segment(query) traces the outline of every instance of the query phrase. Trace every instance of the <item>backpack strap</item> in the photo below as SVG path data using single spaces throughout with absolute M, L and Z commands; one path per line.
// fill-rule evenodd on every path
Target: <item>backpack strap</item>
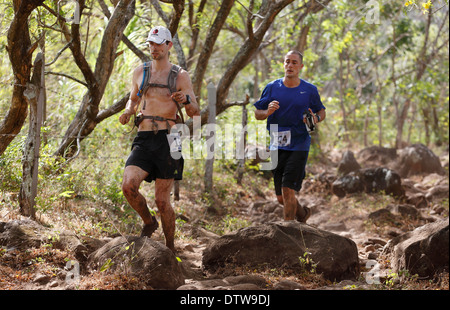
M 168 76 L 168 80 L 167 85 L 160 84 L 150 83 L 151 73 L 151 61 L 149 62 L 144 62 L 143 67 L 143 77 L 137 96 L 141 98 L 145 93 L 149 87 L 153 87 L 168 88 L 171 94 L 177 91 L 176 84 L 178 75 L 181 69 L 181 67 L 177 65 L 173 64 Z M 180 116 L 182 123 L 184 123 L 184 116 L 179 103 L 173 100 L 177 107 L 179 116 Z M 145 101 L 144 103 L 144 110 L 145 108 Z
M 148 81 L 150 80 L 151 72 L 151 61 L 149 62 L 144 62 L 143 67 L 143 78 L 137 94 L 137 96 L 141 98 L 145 92 L 147 88 Z
M 173 93 L 177 91 L 176 84 L 178 75 L 181 69 L 181 67 L 177 65 L 173 64 L 168 76 L 168 86 L 171 93 Z M 177 101 L 173 100 L 175 103 L 177 107 L 179 115 L 183 124 L 185 123 L 184 118 L 184 116 L 180 105 Z
M 137 96 L 142 97 L 146 90 L 150 87 L 168 88 L 171 94 L 177 91 L 176 86 L 177 77 L 181 67 L 177 65 L 173 64 L 168 76 L 168 81 L 166 85 L 162 84 L 153 83 L 149 83 L 151 76 L 151 61 L 149 62 L 145 62 L 143 68 L 143 77 Z
M 171 93 L 173 93 L 177 91 L 176 87 L 176 83 L 179 71 L 180 71 L 181 67 L 177 65 L 173 64 L 168 76 L 168 87 Z

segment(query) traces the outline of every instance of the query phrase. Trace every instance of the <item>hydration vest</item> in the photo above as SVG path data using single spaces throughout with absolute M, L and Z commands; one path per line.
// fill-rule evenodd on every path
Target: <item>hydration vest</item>
M 143 63 L 143 78 L 137 94 L 138 98 L 142 98 L 143 96 L 150 87 L 168 88 L 171 94 L 177 91 L 176 84 L 177 78 L 181 68 L 180 66 L 173 64 L 169 73 L 168 77 L 167 84 L 150 83 L 151 73 L 151 61 Z M 145 116 L 140 114 L 136 117 L 135 122 L 136 126 L 139 126 L 139 123 L 144 119 L 149 119 L 160 121 L 173 121 L 177 123 L 180 122 L 177 120 L 181 119 L 181 122 L 184 123 L 184 118 L 182 110 L 180 105 L 177 101 L 173 100 L 177 106 L 179 117 L 177 114 L 177 119 L 169 119 L 158 116 Z M 143 109 L 145 109 L 145 100 L 144 105 Z

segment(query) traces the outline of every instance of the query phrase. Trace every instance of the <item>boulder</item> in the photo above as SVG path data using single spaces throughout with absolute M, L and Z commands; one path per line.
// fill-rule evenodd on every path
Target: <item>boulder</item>
M 296 221 L 280 221 L 251 227 L 243 228 L 233 233 L 225 235 L 216 240 L 204 250 L 202 263 L 205 270 L 212 272 L 229 264 L 254 267 L 265 265 L 276 267 L 283 267 L 301 270 L 305 270 L 305 260 L 315 265 L 316 272 L 331 280 L 354 279 L 359 275 L 359 268 L 358 253 L 356 245 L 352 240 Z
M 89 253 L 89 249 L 83 243 L 74 232 L 69 231 L 65 230 L 60 233 L 55 237 L 55 241 L 53 243 L 54 248 L 58 249 L 67 250 L 74 253 L 76 259 L 80 262 L 85 262 L 87 258 Z
M 386 207 L 372 212 L 368 215 L 368 219 L 372 220 L 376 224 L 388 223 L 392 226 L 399 225 L 403 219 L 421 219 L 422 217 L 418 209 L 412 205 L 406 204 L 388 204 Z
M 388 148 L 377 146 L 371 146 L 366 148 L 365 148 L 358 152 L 357 157 L 359 162 L 364 164 L 363 166 L 366 168 L 384 166 L 391 164 L 397 159 L 397 150 L 394 148 Z
M 398 214 L 404 217 L 408 217 L 411 218 L 416 219 L 420 217 L 420 213 L 418 209 L 413 205 L 409 204 L 388 204 L 386 208 L 390 211 L 395 214 Z
M 413 194 L 406 192 L 405 195 L 405 201 L 409 204 L 413 205 L 417 208 L 425 208 L 429 206 L 431 204 L 430 203 L 426 197 L 425 194 L 419 193 L 413 193 Z
M 344 176 L 337 179 L 332 183 L 331 190 L 333 194 L 339 197 L 344 197 L 348 194 L 363 192 L 364 191 L 364 187 L 362 182 L 359 176 L 354 174 L 355 173 L 351 173 L 349 174 Z
M 448 270 L 449 262 L 449 219 L 447 218 L 442 220 L 427 224 L 392 239 L 387 243 L 382 254 L 388 256 L 391 261 L 391 266 L 396 273 L 403 270 L 409 270 L 410 274 L 417 274 L 421 277 L 431 277 L 444 269 Z
M 390 210 L 386 208 L 382 208 L 372 212 L 368 215 L 368 218 L 378 225 L 378 223 L 387 222 L 394 223 L 397 219 L 397 218 Z
M 351 151 L 345 151 L 343 155 L 341 160 L 338 166 L 338 174 L 345 175 L 351 172 L 357 171 L 362 168 L 356 160 L 353 152 Z
M 402 177 L 406 177 L 414 175 L 437 173 L 438 174 L 443 175 L 445 172 L 441 164 L 439 157 L 434 154 L 429 148 L 422 144 L 414 144 L 399 151 L 399 156 L 396 165 L 396 169 Z
M 381 168 L 367 169 L 363 169 L 359 171 L 360 178 L 361 178 L 364 184 L 365 190 L 368 193 L 379 192 L 383 191 L 388 195 L 392 194 L 394 196 L 404 196 L 404 190 L 401 185 L 401 179 L 400 175 L 393 170 L 385 168 L 379 167 Z
M 438 185 L 433 187 L 428 190 L 425 196 L 427 199 L 428 200 L 430 201 L 438 199 L 447 198 L 449 197 L 449 185 L 447 184 L 445 185 Z
M 22 250 L 35 247 L 37 248 L 49 238 L 51 238 L 52 232 L 41 225 L 31 220 L 15 220 L 8 222 L 0 222 L 0 246 Z
M 0 246 L 4 246 L 8 249 L 16 249 L 23 250 L 31 248 L 38 248 L 44 244 L 51 244 L 55 249 L 66 250 L 73 253 L 76 259 L 80 262 L 85 262 L 89 254 L 95 250 L 91 247 L 85 241 L 80 239 L 76 234 L 70 231 L 61 231 L 54 229 L 48 228 L 30 219 L 26 219 L 22 220 L 13 220 L 9 222 L 0 222 Z M 99 242 L 103 241 L 92 238 L 91 239 Z
M 121 236 L 112 240 L 91 254 L 88 259 L 88 268 L 91 270 L 98 270 L 107 266 L 113 271 L 129 271 L 135 276 L 143 280 L 154 289 L 175 289 L 184 284 L 185 281 L 181 267 L 172 251 L 158 242 L 146 237 L 126 236 L 128 237 Z
M 332 193 L 339 197 L 343 197 L 347 194 L 362 192 L 370 193 L 383 191 L 387 194 L 399 197 L 404 196 L 405 192 L 401 184 L 401 178 L 396 172 L 390 169 L 378 167 L 380 168 L 373 168 L 361 169 L 356 172 L 352 172 L 349 174 L 335 180 L 332 185 Z

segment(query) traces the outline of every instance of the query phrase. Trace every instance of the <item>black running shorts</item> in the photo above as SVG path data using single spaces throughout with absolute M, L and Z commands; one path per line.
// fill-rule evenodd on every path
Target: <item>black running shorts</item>
M 276 195 L 282 195 L 282 187 L 287 187 L 296 191 L 298 191 L 301 189 L 303 180 L 305 176 L 305 169 L 309 151 L 294 151 L 278 150 L 278 163 L 275 169 L 272 170 L 274 177 L 274 182 Z
M 149 175 L 144 181 L 151 182 L 157 179 L 170 179 L 181 180 L 184 166 L 184 161 L 180 154 L 177 156 L 172 156 L 167 136 L 169 130 L 160 130 L 156 132 L 152 131 L 139 131 L 132 144 L 131 153 L 126 162 L 125 167 L 132 165 L 140 168 L 149 173 Z

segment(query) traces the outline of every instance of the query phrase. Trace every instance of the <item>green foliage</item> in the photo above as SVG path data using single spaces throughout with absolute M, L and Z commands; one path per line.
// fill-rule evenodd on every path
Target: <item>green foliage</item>
M 19 191 L 22 180 L 22 167 L 21 160 L 23 151 L 23 147 L 25 142 L 25 137 L 15 138 L 6 150 L 0 157 L 0 191 Z
M 220 223 L 212 225 L 212 224 L 205 225 L 205 228 L 219 235 L 222 235 L 250 226 L 250 223 L 244 219 L 227 214 L 221 221 Z
M 437 50 L 422 77 L 417 80 L 417 65 L 426 60 L 419 58 L 425 37 L 426 17 L 420 10 L 408 10 L 400 14 L 404 7 L 401 3 L 380 2 L 379 22 L 369 24 L 365 16 L 367 1 L 331 1 L 324 10 L 316 14 L 310 14 L 298 24 L 301 8 L 305 2 L 298 0 L 281 12 L 264 39 L 260 52 L 239 74 L 228 93 L 228 102 L 243 100 L 247 94 L 252 97 L 248 106 L 249 125 L 261 124 L 253 116 L 254 104 L 267 82 L 283 76 L 283 56 L 289 50 L 295 48 L 302 26 L 310 26 L 301 77 L 317 85 L 327 110 L 326 120 L 320 125 L 311 150 L 310 160 L 314 161 L 325 149 L 347 147 L 346 135 L 353 145 L 376 144 L 391 147 L 395 141 L 397 117 L 393 99 L 394 94 L 401 104 L 410 99 L 411 105 L 405 126 L 410 143 L 448 143 L 449 112 L 448 97 L 448 49 Z M 62 51 L 55 63 L 46 67 L 47 112 L 42 134 L 43 139 L 39 161 L 39 189 L 36 201 L 38 210 L 45 215 L 73 208 L 72 203 L 81 201 L 91 209 L 92 222 L 99 218 L 104 221 L 95 228 L 110 232 L 125 227 L 132 230 L 139 219 L 124 198 L 121 188 L 123 166 L 129 152 L 134 133 L 129 133 L 131 127 L 119 125 L 117 114 L 98 124 L 94 131 L 82 141 L 79 157 L 67 165 L 60 159 L 53 155 L 69 125 L 76 115 L 87 89 L 69 76 L 84 82 L 84 78 L 74 61 L 70 49 L 61 50 L 67 43 L 61 33 L 48 28 L 55 25 L 56 18 L 42 7 L 32 13 L 29 32 L 34 43 L 44 31 L 43 24 L 47 25 L 45 36 L 45 55 L 47 64 Z M 252 1 L 246 0 L 235 4 L 217 41 L 205 75 L 204 86 L 211 81 L 217 84 L 229 66 L 238 49 L 248 37 L 246 31 L 247 11 Z M 131 72 L 142 61 L 122 42 L 119 46 L 115 65 L 99 108 L 108 108 L 129 91 Z M 107 20 L 102 13 L 97 1 L 88 1 L 80 25 L 83 53 L 93 69 Z M 0 158 L 0 192 L 18 192 L 22 177 L 22 151 L 28 127 L 27 123 Z M 5 116 L 9 108 L 14 82 L 6 48 L 6 34 L 14 15 L 11 1 L 6 1 L 0 14 L 0 116 Z M 216 160 L 215 165 L 215 197 L 206 195 L 193 197 L 193 202 L 212 206 L 217 198 L 227 207 L 237 201 L 236 181 L 230 172 L 236 168 L 236 161 Z M 124 32 L 130 41 L 147 53 L 145 39 L 150 28 L 157 24 L 164 24 L 150 2 L 136 2 L 136 13 Z M 211 26 L 221 2 L 208 1 L 205 10 L 197 15 L 196 23 L 192 27 L 200 30 L 198 43 L 200 48 Z M 203 160 L 186 161 L 184 187 L 193 192 L 202 187 Z M 440 46 L 448 40 L 448 22 L 440 32 L 439 26 L 445 10 L 438 10 L 433 15 L 427 40 Z M 186 9 L 179 26 L 178 34 L 185 54 L 189 51 L 192 33 Z M 241 124 L 241 107 L 232 107 L 218 117 L 218 124 Z M 231 215 L 225 217 L 217 230 L 223 232 L 247 225 Z M 243 185 L 244 190 L 260 190 L 260 184 L 253 178 Z M 263 173 L 247 161 L 246 172 L 255 174 L 263 179 Z M 173 9 L 170 4 L 158 2 L 169 17 Z M 198 96 L 203 107 L 206 101 L 206 86 Z M 144 185 L 147 198 L 153 198 L 153 187 Z M 262 20 L 255 16 L 251 23 L 255 29 Z M 262 1 L 254 1 L 253 13 L 262 5 Z M 192 77 L 199 48 L 189 71 Z M 120 220 L 121 225 L 112 225 L 109 217 Z M 45 1 L 54 10 L 58 1 Z M 176 52 L 172 49 L 171 61 L 177 62 Z M 423 1 L 413 1 L 419 8 Z M 394 71 L 396 80 L 395 85 L 391 75 Z M 200 3 L 193 1 L 196 11 Z M 399 40 L 393 44 L 394 33 Z
M 112 267 L 114 263 L 111 258 L 108 258 L 102 266 L 101 265 L 100 272 L 105 272 L 111 268 Z
M 311 253 L 310 253 L 306 251 L 303 255 L 299 257 L 299 261 L 301 268 L 302 271 L 305 272 L 316 273 L 318 264 L 313 261 L 310 256 Z

